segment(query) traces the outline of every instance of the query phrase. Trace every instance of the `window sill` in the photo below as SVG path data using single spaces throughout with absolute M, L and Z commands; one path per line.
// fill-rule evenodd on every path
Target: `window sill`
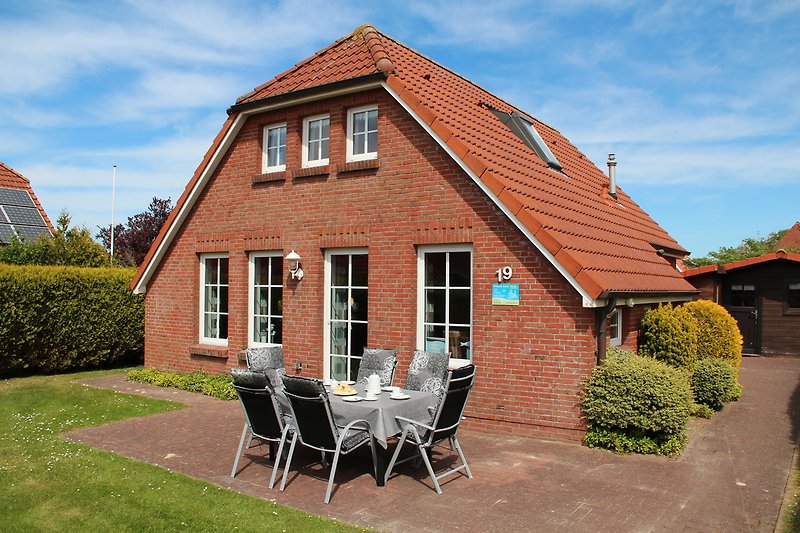
M 218 346 L 203 344 L 198 344 L 189 347 L 189 355 L 191 356 L 210 357 L 208 358 L 227 359 L 228 357 L 228 347 L 224 346 Z
M 321 165 L 323 166 L 307 167 L 294 170 L 289 173 L 292 178 L 302 178 L 307 177 L 329 175 L 331 170 L 330 165 Z
M 282 181 L 286 179 L 286 171 L 278 171 L 276 172 L 272 172 L 260 174 L 252 176 L 251 180 L 251 184 L 266 183 L 278 181 Z
M 366 160 L 348 162 L 337 166 L 337 173 L 344 173 L 365 170 L 380 169 L 380 159 L 375 158 Z

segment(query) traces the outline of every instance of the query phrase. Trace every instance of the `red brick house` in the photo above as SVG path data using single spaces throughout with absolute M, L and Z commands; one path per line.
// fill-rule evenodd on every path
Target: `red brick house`
M 35 239 L 40 235 L 50 235 L 54 229 L 43 207 L 36 196 L 28 179 L 0 161 L 0 245 L 8 244 L 14 237 L 21 239 Z
M 414 349 L 448 350 L 479 365 L 479 378 L 468 411 L 470 425 L 577 438 L 583 433 L 577 393 L 609 342 L 635 347 L 642 310 L 658 302 L 689 300 L 696 291 L 675 268 L 675 261 L 688 253 L 621 190 L 609 190 L 610 179 L 556 130 L 370 26 L 363 26 L 237 100 L 133 281 L 133 290 L 146 295 L 145 365 L 167 369 L 219 371 L 240 365 L 243 348 L 272 343 L 283 345 L 287 369 L 311 376 L 354 376 L 364 346 L 397 348 L 400 363 L 396 380 L 402 382 Z
M 700 297 L 713 301 L 723 306 L 736 319 L 743 337 L 743 351 L 748 354 L 779 354 L 800 355 L 800 254 L 792 254 L 779 249 L 777 252 L 726 264 L 711 265 L 690 269 L 684 272 L 686 279 L 700 290 Z

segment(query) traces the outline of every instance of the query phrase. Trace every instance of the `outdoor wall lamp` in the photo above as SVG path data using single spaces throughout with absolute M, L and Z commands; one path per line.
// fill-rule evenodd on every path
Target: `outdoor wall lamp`
M 302 280 L 304 274 L 300 264 L 301 256 L 293 250 L 284 258 L 288 261 L 287 262 L 289 270 L 291 273 L 292 279 Z

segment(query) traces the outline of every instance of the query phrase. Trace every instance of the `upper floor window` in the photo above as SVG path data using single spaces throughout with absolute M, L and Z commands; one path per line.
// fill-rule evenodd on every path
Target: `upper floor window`
M 223 254 L 203 254 L 200 263 L 201 268 L 200 277 L 201 281 L 200 310 L 200 332 L 201 342 L 216 344 L 227 345 L 228 333 L 228 256 Z
M 371 106 L 367 107 L 357 108 L 348 111 L 347 134 L 347 161 L 357 161 L 377 158 L 378 116 L 378 111 L 377 106 Z
M 284 171 L 286 162 L 286 123 L 267 126 L 264 129 L 263 152 L 263 173 Z
M 330 119 L 328 115 L 320 115 L 304 119 L 303 126 L 303 167 L 321 166 L 329 164 Z

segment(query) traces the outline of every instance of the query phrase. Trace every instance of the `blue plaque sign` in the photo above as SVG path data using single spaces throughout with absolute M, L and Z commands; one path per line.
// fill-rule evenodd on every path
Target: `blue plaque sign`
M 492 305 L 509 306 L 514 306 L 519 305 L 520 297 L 520 284 L 498 283 L 492 285 Z

